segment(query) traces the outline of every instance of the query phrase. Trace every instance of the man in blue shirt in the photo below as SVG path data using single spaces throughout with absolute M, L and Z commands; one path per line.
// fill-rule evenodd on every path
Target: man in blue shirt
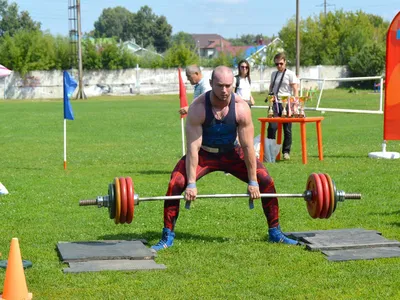
M 195 99 L 202 94 L 210 90 L 211 90 L 211 88 L 208 81 L 204 78 L 200 68 L 196 65 L 191 65 L 186 68 L 186 76 L 188 80 L 194 87 L 194 92 L 193 99 Z M 179 112 L 182 116 L 188 113 L 188 106 L 187 106 L 180 109 Z

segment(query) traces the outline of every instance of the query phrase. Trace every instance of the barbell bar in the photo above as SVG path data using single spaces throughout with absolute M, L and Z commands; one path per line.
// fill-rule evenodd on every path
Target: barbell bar
M 312 173 L 308 178 L 305 192 L 300 194 L 274 193 L 262 193 L 261 198 L 271 198 L 275 197 L 284 198 L 303 198 L 306 202 L 309 215 L 313 218 L 329 218 L 336 209 L 337 203 L 346 200 L 350 200 L 361 199 L 361 194 L 357 193 L 346 193 L 342 190 L 337 189 L 335 183 L 328 174 L 316 173 Z M 130 177 L 115 177 L 114 182 L 108 185 L 108 195 L 102 196 L 97 196 L 96 199 L 82 200 L 78 201 L 80 206 L 90 206 L 107 207 L 109 211 L 109 215 L 110 219 L 114 219 L 115 224 L 131 223 L 134 216 L 134 207 L 143 201 L 176 200 L 184 199 L 184 195 L 147 197 L 139 197 L 134 190 L 134 183 Z M 197 198 L 249 198 L 249 194 L 212 194 L 210 195 L 197 195 Z M 250 207 L 252 203 L 250 199 Z

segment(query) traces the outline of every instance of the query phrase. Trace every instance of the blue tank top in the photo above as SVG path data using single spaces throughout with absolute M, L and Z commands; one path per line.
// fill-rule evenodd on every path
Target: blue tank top
M 204 123 L 202 124 L 203 134 L 202 141 L 202 145 L 213 148 L 217 148 L 224 152 L 234 149 L 237 135 L 237 126 L 235 108 L 235 96 L 232 92 L 231 100 L 229 104 L 229 111 L 227 115 L 221 120 L 217 120 L 214 116 L 212 108 L 210 95 L 212 91 L 208 91 L 205 96 L 205 109 L 206 115 Z

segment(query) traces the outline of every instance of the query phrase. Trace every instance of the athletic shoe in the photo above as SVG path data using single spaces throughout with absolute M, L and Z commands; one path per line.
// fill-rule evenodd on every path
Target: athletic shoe
M 282 232 L 280 228 L 280 226 L 272 228 L 271 227 L 268 231 L 269 235 L 269 241 L 273 243 L 282 243 L 287 244 L 298 245 L 299 243 L 298 241 L 291 239 L 285 236 Z
M 154 245 L 150 248 L 156 251 L 157 251 L 168 248 L 173 246 L 173 242 L 175 237 L 175 233 L 169 229 L 167 228 L 163 228 L 161 240 L 155 245 Z
M 290 160 L 290 154 L 288 153 L 284 153 L 283 155 L 283 159 L 286 160 Z

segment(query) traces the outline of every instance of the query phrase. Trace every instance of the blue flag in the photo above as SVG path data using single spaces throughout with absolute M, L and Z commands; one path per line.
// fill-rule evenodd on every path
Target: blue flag
M 77 86 L 77 82 L 75 80 L 67 71 L 63 71 L 63 84 L 64 114 L 64 119 L 73 120 L 74 120 L 74 117 L 72 109 L 70 102 L 70 98 L 75 90 Z

